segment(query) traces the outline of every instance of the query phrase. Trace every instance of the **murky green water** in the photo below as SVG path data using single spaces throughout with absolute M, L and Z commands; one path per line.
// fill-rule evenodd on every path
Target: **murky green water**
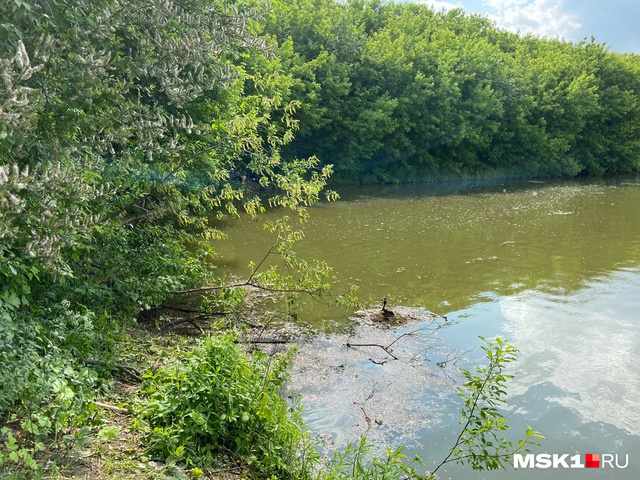
M 392 305 L 426 308 L 457 322 L 438 334 L 449 348 L 464 351 L 479 345 L 477 335 L 507 337 L 522 352 L 512 371 L 516 376 L 509 386 L 509 422 L 517 432 L 527 423 L 547 436 L 540 453 L 606 453 L 629 454 L 630 464 L 625 470 L 540 470 L 476 474 L 465 467 L 451 466 L 441 477 L 462 479 L 489 478 L 577 478 L 592 472 L 595 478 L 638 479 L 640 474 L 640 177 L 579 183 L 468 184 L 342 188 L 342 201 L 314 207 L 300 251 L 305 256 L 324 259 L 334 267 L 339 286 L 354 283 L 360 285 L 359 297 L 364 305 L 375 305 L 386 295 Z M 438 407 L 438 416 L 416 430 L 418 441 L 410 450 L 430 461 L 440 459 L 457 434 L 459 413 L 455 395 L 424 399 Z M 225 225 L 231 241 L 217 247 L 223 255 L 221 264 L 234 274 L 244 275 L 249 260 L 259 260 L 272 242 L 258 224 L 242 220 Z M 334 406 L 310 405 L 310 426 L 319 430 L 346 428 L 347 421 Z M 343 312 L 311 302 L 303 312 L 307 320 L 319 327 L 347 322 Z M 466 355 L 469 364 L 483 359 L 478 349 Z M 343 420 L 326 422 L 332 416 Z

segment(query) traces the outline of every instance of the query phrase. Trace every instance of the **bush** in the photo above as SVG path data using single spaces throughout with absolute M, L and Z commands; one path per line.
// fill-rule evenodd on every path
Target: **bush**
M 78 360 L 89 357 L 96 344 L 108 340 L 102 335 L 100 323 L 90 311 L 82 313 L 70 310 L 68 301 L 43 310 L 34 315 L 24 315 L 14 312 L 0 312 L 0 362 L 3 367 L 0 371 L 0 414 L 8 415 L 17 414 L 21 416 L 28 432 L 37 435 L 56 435 L 73 422 L 71 418 L 77 414 L 86 400 L 86 396 L 91 396 L 90 390 L 98 380 L 96 373 L 82 365 L 78 366 Z M 30 425 L 31 421 L 29 415 L 46 415 L 53 423 L 43 420 L 47 426 Z
M 407 456 L 403 454 L 404 446 L 393 450 L 387 446 L 386 457 L 379 458 L 371 449 L 372 445 L 368 443 L 366 436 L 362 436 L 358 445 L 349 445 L 345 451 L 336 453 L 331 461 L 318 473 L 317 480 L 427 480 L 427 477 L 421 475 L 416 472 L 416 466 L 424 466 L 422 461 L 417 455 L 412 461 L 405 463 Z
M 43 449 L 58 454 L 67 453 L 80 443 L 85 442 L 97 417 L 96 407 L 90 404 L 97 388 L 103 382 L 97 371 L 84 365 L 83 360 L 111 346 L 115 330 L 105 328 L 105 317 L 98 317 L 89 311 L 71 310 L 68 300 L 26 313 L 14 311 L 0 311 L 0 421 L 0 478 L 10 474 L 13 468 L 19 473 L 18 478 L 38 478 L 42 468 Z
M 271 358 L 255 351 L 249 358 L 240 349 L 233 333 L 221 337 L 211 336 L 207 338 L 181 361 L 169 365 L 147 379 L 143 389 L 148 398 L 141 411 L 143 420 L 149 428 L 148 439 L 151 452 L 165 459 L 182 462 L 188 465 L 211 465 L 222 456 L 243 462 L 257 477 L 306 478 L 306 456 L 301 446 L 309 442 L 297 408 L 292 408 L 278 394 L 286 379 L 291 353 Z

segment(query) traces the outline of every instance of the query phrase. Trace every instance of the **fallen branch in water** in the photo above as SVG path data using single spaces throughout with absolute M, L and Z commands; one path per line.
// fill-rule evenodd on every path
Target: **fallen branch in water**
M 353 347 L 375 347 L 380 348 L 383 350 L 395 360 L 398 360 L 398 357 L 397 357 L 393 354 L 391 349 L 387 346 L 385 346 L 378 344 L 368 344 L 352 343 L 346 342 L 346 346 L 350 348 Z
M 377 365 L 383 365 L 389 362 L 390 360 L 388 359 L 381 361 L 374 360 L 373 358 L 368 358 L 370 359 L 368 360 Z
M 366 399 L 362 402 L 355 402 L 354 400 L 353 404 L 359 408 L 362 412 L 365 420 L 367 424 L 367 431 L 371 429 L 371 419 L 367 413 L 365 409 L 366 403 L 369 400 L 373 397 L 375 393 L 375 388 L 376 386 L 375 383 L 370 393 Z

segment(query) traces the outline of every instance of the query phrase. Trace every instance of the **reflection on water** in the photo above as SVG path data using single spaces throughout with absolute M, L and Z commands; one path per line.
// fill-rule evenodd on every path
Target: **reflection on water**
M 314 207 L 299 253 L 329 261 L 341 283 L 359 283 L 359 295 L 364 304 L 373 305 L 386 295 L 394 305 L 421 307 L 460 321 L 457 325 L 441 333 L 452 348 L 464 350 L 478 345 L 477 335 L 505 335 L 523 352 L 514 370 L 516 378 L 509 386 L 510 423 L 516 430 L 529 424 L 545 433 L 544 451 L 551 453 L 630 453 L 630 466 L 623 471 L 598 473 L 598 478 L 637 478 L 640 473 L 640 268 L 640 188 L 637 179 L 580 184 L 496 184 L 487 186 L 467 185 L 444 195 L 432 186 L 416 186 L 387 189 L 361 187 L 341 190 L 344 201 Z M 231 242 L 219 248 L 232 272 L 242 276 L 247 261 L 261 258 L 271 241 L 254 222 L 237 222 L 228 229 Z M 437 461 L 450 443 L 447 439 L 457 432 L 459 411 L 453 396 L 437 424 L 419 432 L 425 449 L 414 451 Z M 513 478 L 513 472 L 480 475 L 463 467 L 451 466 L 443 478 Z M 585 472 L 537 470 L 517 473 L 524 478 L 575 478 Z M 344 314 L 310 302 L 305 308 L 306 319 L 340 317 Z M 483 360 L 477 351 L 469 355 L 469 363 Z M 327 320 L 315 322 L 320 329 Z
M 640 336 L 640 270 L 624 268 L 585 282 L 582 288 L 567 293 L 561 289 L 533 289 L 509 296 L 495 297 L 492 302 L 454 312 L 449 316 L 472 322 L 474 333 L 506 336 L 521 350 L 520 358 L 512 372 L 516 377 L 509 385 L 509 422 L 516 435 L 530 424 L 543 432 L 546 438 L 540 451 L 551 453 L 608 453 L 629 454 L 630 466 L 624 470 L 599 471 L 597 479 L 637 479 L 640 474 L 640 428 L 639 416 L 640 380 L 639 376 Z M 514 479 L 513 471 L 476 474 L 460 466 L 451 466 L 447 472 L 451 479 Z M 518 471 L 517 478 L 579 479 L 585 472 L 558 470 Z M 452 412 L 450 421 L 422 433 L 423 443 L 433 441 L 440 456 L 447 449 L 438 439 L 452 430 L 457 415 Z M 471 334 L 454 329 L 441 332 L 448 343 L 461 347 L 474 343 Z M 470 363 L 482 361 L 477 356 Z M 440 457 L 432 450 L 430 456 Z M 411 453 L 427 453 L 423 450 Z
M 640 329 L 638 324 L 640 309 L 640 270 L 620 271 L 605 279 L 595 279 L 574 295 L 541 294 L 535 291 L 507 298 L 501 302 L 502 313 L 507 321 L 505 328 L 509 337 L 522 349 L 522 359 L 518 366 L 518 377 L 511 387 L 512 395 L 522 394 L 532 385 L 549 382 L 561 389 L 563 393 L 547 397 L 548 401 L 579 411 L 585 421 L 602 421 L 635 435 L 640 435 Z

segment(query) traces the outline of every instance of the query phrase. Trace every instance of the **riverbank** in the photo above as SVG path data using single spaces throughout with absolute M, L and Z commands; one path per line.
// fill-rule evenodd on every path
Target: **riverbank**
M 114 365 L 112 381 L 89 402 L 94 415 L 82 428 L 91 430 L 80 439 L 68 439 L 63 449 L 48 443 L 32 455 L 43 468 L 38 471 L 4 465 L 3 479 L 45 478 L 119 479 L 198 478 L 216 480 L 231 480 L 237 478 L 293 478 L 341 479 L 342 475 L 320 459 L 299 415 L 279 394 L 287 378 L 293 340 L 283 340 L 281 330 L 268 330 L 238 325 L 227 321 L 187 321 L 183 318 L 161 315 L 145 315 L 135 327 L 127 332 L 128 345 L 119 365 Z M 402 457 L 393 455 L 390 462 L 400 470 Z M 186 434 L 169 446 L 171 435 Z M 170 393 L 178 384 L 180 396 Z M 202 457 L 196 452 L 202 448 L 208 453 Z M 265 346 L 269 354 L 260 353 L 260 346 Z M 208 372 L 213 373 L 214 382 L 210 384 Z M 153 406 L 163 403 L 162 412 Z M 162 426 L 161 418 L 169 421 Z
M 450 323 L 424 310 L 395 307 L 396 322 L 376 321 L 377 308 L 355 317 L 348 333 L 327 337 L 292 326 L 275 329 L 257 325 L 259 318 L 239 324 L 230 319 L 217 320 L 189 319 L 155 313 L 145 315 L 122 339 L 128 342 L 118 365 L 91 361 L 91 368 L 111 370 L 110 378 L 88 403 L 91 414 L 60 442 L 43 444 L 29 453 L 41 468 L 29 470 L 26 465 L 3 464 L 3 479 L 94 479 L 98 480 L 199 478 L 214 480 L 289 478 L 297 480 L 349 480 L 371 476 L 385 480 L 425 479 L 425 468 L 418 460 L 408 462 L 401 447 L 385 451 L 382 445 L 397 445 L 411 429 L 410 425 L 419 426 L 409 390 L 428 388 L 439 393 L 456 392 L 456 381 L 446 386 L 426 370 L 448 371 L 460 357 L 448 352 L 445 360 L 436 362 L 437 332 Z M 331 384 L 344 375 L 350 379 L 351 390 L 340 389 L 339 396 L 361 415 L 349 443 L 327 442 L 320 437 L 312 438 L 304 423 L 297 393 L 305 384 L 314 386 L 326 402 L 333 394 Z M 486 381 L 501 383 L 502 359 L 512 361 L 512 348 L 501 344 L 487 344 L 494 355 Z M 478 404 L 475 395 L 490 395 L 499 403 L 500 397 L 467 384 L 473 404 L 467 415 L 494 415 Z M 473 461 L 498 465 L 509 457 L 510 452 L 485 453 Z M 406 379 L 406 393 L 385 385 L 385 378 Z M 294 357 L 292 344 L 301 339 L 300 353 Z M 535 440 L 532 433 L 525 438 L 525 447 Z M 288 384 L 292 358 L 294 381 Z M 332 452 L 330 459 L 320 455 Z M 28 440 L 20 436 L 22 446 Z M 392 437 L 379 436 L 383 431 Z M 371 372 L 370 367 L 384 369 Z M 311 399 L 305 394 L 305 404 Z

